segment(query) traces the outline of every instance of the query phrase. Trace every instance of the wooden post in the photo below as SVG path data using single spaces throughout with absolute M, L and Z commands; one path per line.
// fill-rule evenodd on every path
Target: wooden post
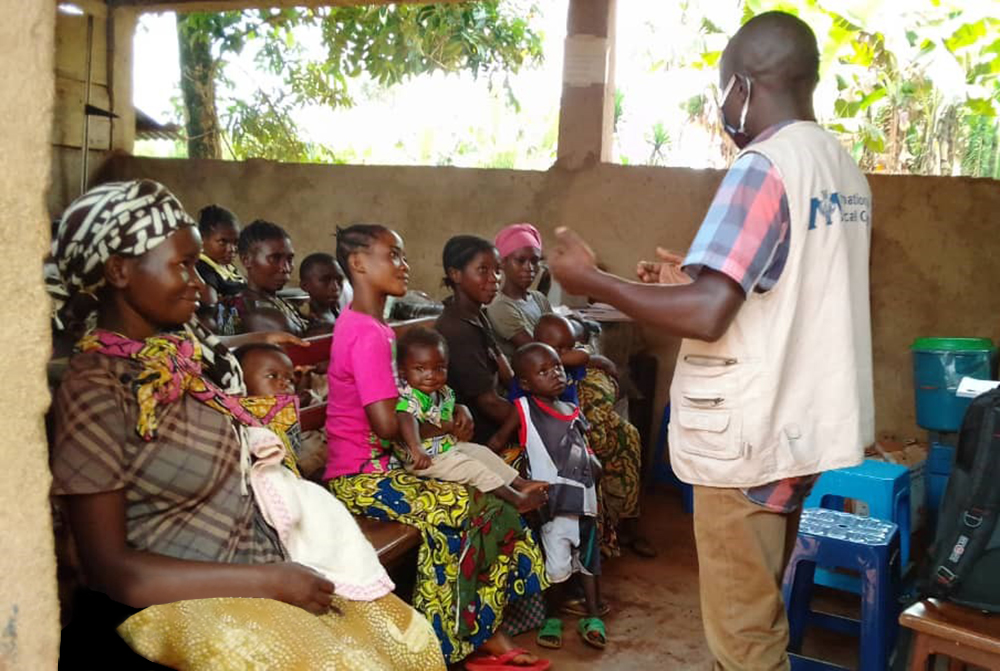
M 557 162 L 560 166 L 573 169 L 600 161 L 610 161 L 612 148 L 614 108 L 614 53 L 616 0 L 570 0 L 567 21 L 558 143 Z
M 111 109 L 117 116 L 112 122 L 111 149 L 132 153 L 135 136 L 135 110 L 133 100 L 133 41 L 138 21 L 138 13 L 133 7 L 114 7 L 108 17 L 108 47 L 107 60 L 109 91 Z

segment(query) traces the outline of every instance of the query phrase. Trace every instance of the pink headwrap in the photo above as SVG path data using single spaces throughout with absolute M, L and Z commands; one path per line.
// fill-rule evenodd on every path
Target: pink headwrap
M 497 235 L 494 242 L 501 258 L 505 258 L 514 251 L 526 247 L 531 247 L 541 251 L 542 247 L 541 237 L 537 229 L 531 223 L 518 223 L 506 226 Z

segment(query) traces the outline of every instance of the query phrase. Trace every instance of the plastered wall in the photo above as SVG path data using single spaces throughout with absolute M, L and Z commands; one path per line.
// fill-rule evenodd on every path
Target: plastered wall
M 242 163 L 119 157 L 108 163 L 106 176 L 145 176 L 168 184 L 192 212 L 212 201 L 233 209 L 244 222 L 261 216 L 289 229 L 300 257 L 312 251 L 332 250 L 334 226 L 371 220 L 392 226 L 404 236 L 411 265 L 411 286 L 440 295 L 441 249 L 447 237 L 464 231 L 491 237 L 504 224 L 522 220 L 536 223 L 549 241 L 556 225 L 571 225 L 586 237 L 612 272 L 632 276 L 637 258 L 651 256 L 656 245 L 686 250 L 720 180 L 722 172 L 600 164 L 572 172 L 556 169 L 544 172 L 415 167 L 289 165 L 260 161 Z M 915 336 L 952 335 L 1000 337 L 1000 278 L 995 271 L 1000 247 L 1000 182 L 959 178 L 871 176 L 875 207 L 872 258 L 872 294 L 878 431 L 903 436 L 920 436 L 914 423 L 909 344 Z M 677 342 L 647 330 L 647 342 L 660 358 L 659 401 L 664 398 Z
M 48 305 L 40 271 L 49 236 L 45 199 L 49 175 L 50 139 L 54 88 L 53 49 L 55 3 L 0 0 L 0 42 L 3 46 L 4 65 L 0 70 L 0 135 L 4 160 L 0 176 L 0 277 L 4 300 L 0 301 L 0 381 L 0 405 L 4 420 L 0 439 L 3 467 L 0 471 L 0 526 L 4 540 L 0 560 L 0 669 L 55 669 L 57 658 L 59 627 L 53 542 L 48 496 L 50 481 L 43 417 L 49 401 L 44 368 L 49 355 Z

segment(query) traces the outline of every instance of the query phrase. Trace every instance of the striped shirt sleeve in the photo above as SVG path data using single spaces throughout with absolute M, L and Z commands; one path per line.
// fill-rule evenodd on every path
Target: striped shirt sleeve
M 760 154 L 749 152 L 739 158 L 725 175 L 684 262 L 684 269 L 694 278 L 701 270 L 707 268 L 724 274 L 740 285 L 747 294 L 756 289 L 765 291 L 773 287 L 783 267 L 787 251 L 790 221 L 786 194 L 781 176 L 770 160 Z

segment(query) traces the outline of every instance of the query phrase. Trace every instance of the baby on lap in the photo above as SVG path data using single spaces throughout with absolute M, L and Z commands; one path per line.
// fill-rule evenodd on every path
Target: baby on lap
M 275 530 L 289 559 L 313 569 L 333 583 L 336 594 L 353 601 L 372 601 L 392 592 L 394 585 L 379 560 L 376 552 L 344 505 L 324 487 L 304 479 L 285 466 L 288 446 L 276 432 L 262 426 L 251 426 L 247 430 L 248 447 L 254 458 L 250 473 L 250 482 L 256 503 L 265 522 Z M 235 354 L 243 370 L 248 396 L 255 397 L 295 398 L 294 365 L 285 352 L 276 345 L 254 344 L 240 347 Z
M 413 328 L 397 341 L 397 362 L 399 377 L 399 399 L 396 410 L 400 428 L 401 448 L 405 449 L 402 460 L 406 469 L 420 476 L 474 486 L 481 491 L 491 493 L 511 503 L 522 513 L 537 509 L 546 504 L 548 483 L 524 479 L 498 455 L 485 446 L 465 442 L 471 435 L 471 428 L 458 437 L 455 419 L 456 406 L 454 392 L 446 385 L 448 358 L 446 341 L 438 332 L 424 328 Z

